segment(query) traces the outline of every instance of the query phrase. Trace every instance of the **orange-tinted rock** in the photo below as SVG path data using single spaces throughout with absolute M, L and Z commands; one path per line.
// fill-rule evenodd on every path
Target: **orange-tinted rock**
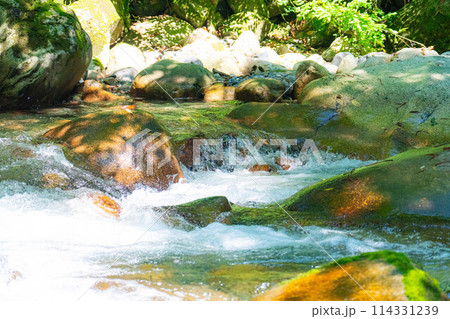
M 103 194 L 92 194 L 88 195 L 88 197 L 95 205 L 103 210 L 107 215 L 111 215 L 115 217 L 120 217 L 121 209 L 120 205 L 113 200 L 107 196 Z
M 121 108 L 119 109 L 123 110 L 130 111 L 130 112 L 136 110 L 137 108 L 137 106 L 135 105 L 124 105 L 119 107 Z
M 222 84 L 215 84 L 205 90 L 205 95 L 204 99 L 206 102 L 223 101 L 230 101 L 235 99 L 235 87 L 227 87 Z
M 338 265 L 334 262 L 310 271 L 259 296 L 254 300 L 267 301 L 390 301 L 397 301 L 440 300 L 444 298 L 437 281 L 425 272 L 419 269 L 403 254 L 387 251 L 376 252 L 363 254 L 359 256 L 341 259 L 337 261 Z
M 46 188 L 59 188 L 64 189 L 68 187 L 69 185 L 69 181 L 66 177 L 53 173 L 47 173 L 42 177 L 42 181 L 44 184 L 43 186 Z
M 11 155 L 15 158 L 19 159 L 20 158 L 30 158 L 35 156 L 34 152 L 32 150 L 20 147 L 16 147 L 11 153 Z
M 160 189 L 167 189 L 171 182 L 176 182 L 185 177 L 173 153 L 171 144 L 163 126 L 149 113 L 135 109 L 132 113 L 123 110 L 94 113 L 90 114 L 68 122 L 48 131 L 44 136 L 51 139 L 60 141 L 82 157 L 79 161 L 84 162 L 94 171 L 105 177 L 111 177 L 123 186 L 131 188 L 140 183 Z
M 250 172 L 264 171 L 265 172 L 276 172 L 276 168 L 270 165 L 264 164 L 262 165 L 256 164 L 250 168 L 249 169 Z
M 103 85 L 100 83 L 93 80 L 88 80 L 84 82 L 82 90 L 82 98 L 84 102 L 89 103 L 95 103 L 105 101 L 112 101 L 124 99 L 123 97 L 114 94 L 103 89 Z

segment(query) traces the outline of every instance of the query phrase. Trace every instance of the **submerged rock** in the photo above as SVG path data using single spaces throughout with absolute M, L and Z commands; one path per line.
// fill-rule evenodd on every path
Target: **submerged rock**
M 51 2 L 28 1 L 0 1 L 0 60 L 0 110 L 8 109 L 25 108 L 36 106 L 47 106 L 69 95 L 83 75 L 91 60 L 92 54 L 91 43 L 88 36 L 83 30 L 77 18 L 71 10 L 64 6 Z
M 232 210 L 231 205 L 226 197 L 220 196 L 210 197 L 196 200 L 188 203 L 175 206 L 163 207 L 158 209 L 166 212 L 167 218 L 165 220 L 173 225 L 175 220 L 174 217 L 181 217 L 190 224 L 194 226 L 203 227 L 215 222 L 219 222 L 229 224 L 226 213 L 230 212 Z M 176 224 L 182 224 L 181 222 Z
M 184 177 L 183 173 L 175 157 L 172 152 L 172 148 L 164 129 L 150 113 L 137 110 L 130 112 L 125 110 L 94 113 L 69 121 L 47 132 L 44 136 L 50 139 L 60 141 L 74 153 L 71 158 L 75 163 L 94 171 L 105 177 L 110 177 L 123 186 L 131 188 L 138 184 L 143 184 L 160 189 L 166 189 L 173 182 L 177 182 Z
M 215 81 L 213 74 L 206 69 L 198 65 L 187 63 L 180 63 L 170 60 L 162 60 L 141 71 L 136 77 L 133 83 L 130 94 L 136 97 L 142 97 L 150 99 L 167 100 L 174 98 L 201 98 L 205 89 L 212 85 Z
M 82 89 L 82 93 L 81 91 L 83 101 L 87 103 L 96 103 L 104 101 L 112 101 L 121 100 L 125 98 L 120 96 L 119 96 L 105 90 L 103 85 L 96 81 L 92 80 L 88 80 L 83 83 Z
M 372 217 L 386 218 L 400 213 L 424 216 L 432 216 L 450 218 L 450 183 L 450 144 L 442 146 L 411 150 L 380 162 L 363 167 L 323 181 L 303 189 L 287 200 L 283 205 L 285 209 L 293 211 L 304 211 L 334 218 L 349 220 L 367 220 Z
M 257 297 L 253 300 L 266 301 L 272 300 L 277 301 L 366 301 L 437 301 L 446 299 L 444 293 L 440 290 L 438 281 L 422 270 L 408 259 L 406 255 L 389 251 L 381 251 L 367 253 L 353 257 L 344 258 L 305 273 L 272 289 Z

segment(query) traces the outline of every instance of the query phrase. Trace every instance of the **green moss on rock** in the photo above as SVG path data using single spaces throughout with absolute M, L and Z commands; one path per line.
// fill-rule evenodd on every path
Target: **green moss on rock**
M 0 107 L 15 108 L 24 108 L 39 105 L 47 105 L 69 94 L 88 66 L 92 52 L 91 42 L 73 12 L 65 6 L 53 2 L 27 1 L 8 1 L 2 0 L 0 4 L 0 27 L 3 31 L 0 35 Z
M 387 301 L 391 300 L 428 301 L 437 301 L 445 298 L 437 281 L 410 261 L 406 255 L 390 251 L 380 251 L 367 253 L 352 257 L 343 258 L 305 273 L 294 279 L 288 281 L 256 298 L 256 300 L 347 300 L 370 300 Z
M 159 16 L 157 17 L 146 17 L 137 19 L 131 26 L 129 31 L 122 42 L 130 44 L 137 47 L 143 51 L 155 50 L 158 49 L 165 49 L 181 45 L 183 40 L 193 32 L 194 28 L 187 22 L 177 18 L 169 16 Z
M 266 4 L 265 0 L 228 0 L 228 3 L 232 9 L 235 13 L 250 12 L 256 13 L 261 16 L 267 18 L 269 17 L 269 11 Z
M 150 16 L 155 16 L 163 13 L 167 7 L 168 1 L 166 0 L 130 0 L 130 7 L 131 13 L 135 16 L 139 16 L 143 17 Z
M 257 37 L 261 40 L 267 36 L 271 29 L 272 25 L 268 19 L 253 12 L 241 12 L 231 16 L 223 23 L 222 28 L 222 34 L 225 36 L 231 36 L 237 38 L 242 32 L 246 31 L 250 31 L 254 32 Z
M 189 22 L 191 24 L 196 28 L 199 28 L 203 26 L 207 20 L 217 7 L 219 0 L 173 0 L 172 7 L 178 17 Z

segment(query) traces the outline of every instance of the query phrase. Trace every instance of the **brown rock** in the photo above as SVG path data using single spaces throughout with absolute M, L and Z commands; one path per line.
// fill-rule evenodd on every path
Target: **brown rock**
M 306 85 L 313 81 L 330 75 L 330 74 L 324 67 L 313 61 L 307 60 L 298 63 L 298 67 L 296 71 L 296 80 L 294 86 L 294 95 L 297 100 Z
M 120 96 L 119 96 L 107 91 L 103 89 L 103 85 L 96 81 L 92 80 L 88 80 L 84 82 L 82 90 L 82 98 L 84 102 L 89 103 L 95 103 L 105 101 L 110 101 L 121 100 L 125 98 Z
M 235 87 L 227 87 L 222 84 L 216 84 L 206 89 L 205 94 L 204 100 L 207 102 L 222 101 L 227 101 L 234 100 L 235 98 Z
M 120 205 L 113 200 L 107 196 L 103 194 L 91 194 L 87 196 L 96 206 L 103 210 L 107 215 L 111 215 L 117 218 L 120 217 L 121 212 L 121 208 Z
M 77 154 L 82 155 L 78 161 L 83 165 L 85 164 L 94 171 L 105 177 L 111 177 L 123 186 L 131 188 L 140 183 L 160 189 L 166 189 L 171 182 L 176 182 L 185 177 L 172 151 L 172 147 L 164 128 L 151 114 L 137 109 L 131 113 L 125 110 L 94 113 L 90 114 L 65 123 L 45 133 L 45 137 L 62 142 Z M 138 134 L 142 135 L 139 139 L 135 140 Z

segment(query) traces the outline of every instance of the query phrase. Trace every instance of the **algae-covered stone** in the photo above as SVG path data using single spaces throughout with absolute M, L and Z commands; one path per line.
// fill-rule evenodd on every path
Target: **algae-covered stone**
M 255 298 L 255 300 L 292 301 L 377 301 L 437 301 L 446 299 L 444 293 L 440 290 L 438 281 L 422 270 L 417 265 L 410 261 L 406 255 L 390 251 L 381 251 L 362 254 L 354 257 L 343 258 L 303 274 L 296 278 L 281 284 L 280 286 L 270 290 Z
M 223 23 L 222 32 L 224 36 L 231 36 L 236 38 L 245 31 L 251 31 L 255 33 L 259 40 L 264 39 L 271 30 L 272 26 L 269 20 L 265 17 L 261 16 L 254 12 L 241 12 L 231 16 Z
M 178 17 L 191 23 L 195 28 L 199 28 L 203 26 L 208 18 L 214 11 L 218 4 L 219 0 L 173 0 L 172 7 Z
M 450 183 L 450 144 L 441 146 L 417 149 L 411 150 L 380 162 L 357 169 L 312 185 L 300 191 L 287 200 L 283 205 L 287 210 L 298 211 L 305 211 L 335 218 L 362 220 L 372 216 L 390 217 L 399 213 L 426 216 L 434 216 L 446 218 L 450 218 Z
M 281 99 L 287 88 L 285 84 L 282 80 L 277 79 L 263 78 L 255 78 L 246 80 L 239 84 L 236 88 L 236 99 L 241 101 L 248 102 L 274 102 Z
M 248 12 L 252 12 L 256 13 L 261 16 L 264 17 L 268 18 L 269 16 L 269 12 L 265 0 L 228 0 L 229 5 L 235 13 Z
M 325 77 L 329 76 L 330 74 L 324 67 L 315 62 L 310 60 L 309 60 L 299 62 L 296 66 L 296 74 L 294 88 L 294 95 L 296 99 L 298 98 L 306 85 L 315 80 Z
M 155 16 L 163 13 L 167 7 L 168 1 L 166 0 L 130 0 L 130 7 L 131 13 L 135 16 L 144 16 L 142 17 L 151 16 Z
M 0 0 L 0 110 L 18 108 L 28 108 L 34 106 L 47 106 L 69 94 L 87 69 L 92 56 L 92 47 L 88 36 L 83 30 L 73 11 L 62 5 L 53 2 Z
M 141 71 L 136 77 L 133 83 L 130 93 L 132 96 L 163 100 L 171 100 L 174 98 L 200 98 L 206 88 L 212 85 L 215 81 L 213 74 L 201 66 L 189 63 L 179 63 L 172 60 L 162 60 Z
M 176 215 L 180 216 L 185 220 L 192 225 L 200 227 L 205 227 L 211 223 L 218 222 L 229 224 L 227 220 L 227 213 L 231 211 L 231 205 L 226 197 L 220 196 L 210 197 L 196 200 L 188 203 L 169 207 L 162 207 L 161 209 L 169 212 L 170 215 Z
M 93 56 L 98 58 L 104 66 L 108 63 L 110 45 L 120 38 L 124 29 L 125 22 L 121 16 L 118 13 L 113 3 L 109 0 L 100 0 L 96 1 L 86 0 L 79 0 L 70 5 L 70 8 L 73 9 L 79 20 L 83 28 L 88 34 L 91 40 L 93 48 Z
M 130 112 L 126 110 L 108 111 L 90 114 L 67 122 L 48 131 L 44 136 L 62 143 L 70 149 L 74 154 L 72 158 L 75 163 L 83 166 L 102 176 L 111 178 L 124 187 L 132 188 L 139 184 L 148 185 L 160 189 L 167 189 L 172 182 L 177 182 L 184 177 L 183 173 L 174 155 L 164 127 L 149 113 L 137 110 Z
M 351 145 L 355 146 L 355 134 L 358 130 L 361 134 L 357 138 L 365 141 L 366 146 L 361 145 L 367 150 L 373 148 L 370 152 L 377 158 L 382 158 L 413 147 L 428 146 L 449 141 L 450 123 L 449 117 L 450 85 L 450 60 L 444 57 L 417 57 L 407 60 L 385 64 L 353 71 L 351 76 L 327 77 L 314 81 L 307 85 L 298 98 L 298 102 L 313 107 L 324 107 L 334 111 L 338 114 L 326 125 L 337 135 L 346 130 L 348 135 L 347 139 L 336 144 L 335 136 L 330 136 L 329 140 L 323 142 L 333 144 L 339 149 L 350 151 Z
M 156 17 L 146 17 L 137 19 L 131 26 L 129 31 L 124 38 L 123 42 L 133 45 L 144 51 L 161 49 L 165 49 L 180 45 L 184 39 L 194 31 L 194 28 L 187 22 L 177 18 L 169 16 L 160 16 Z
M 130 24 L 130 5 L 129 0 L 111 0 L 119 16 L 123 19 L 125 28 L 129 28 Z
M 399 11 L 393 22 L 394 28 L 401 29 L 405 28 L 406 30 L 404 35 L 412 39 L 420 42 L 428 46 L 434 46 L 437 51 L 442 52 L 450 50 L 450 38 L 448 35 L 450 16 L 450 0 L 413 0 L 406 4 L 403 9 Z

